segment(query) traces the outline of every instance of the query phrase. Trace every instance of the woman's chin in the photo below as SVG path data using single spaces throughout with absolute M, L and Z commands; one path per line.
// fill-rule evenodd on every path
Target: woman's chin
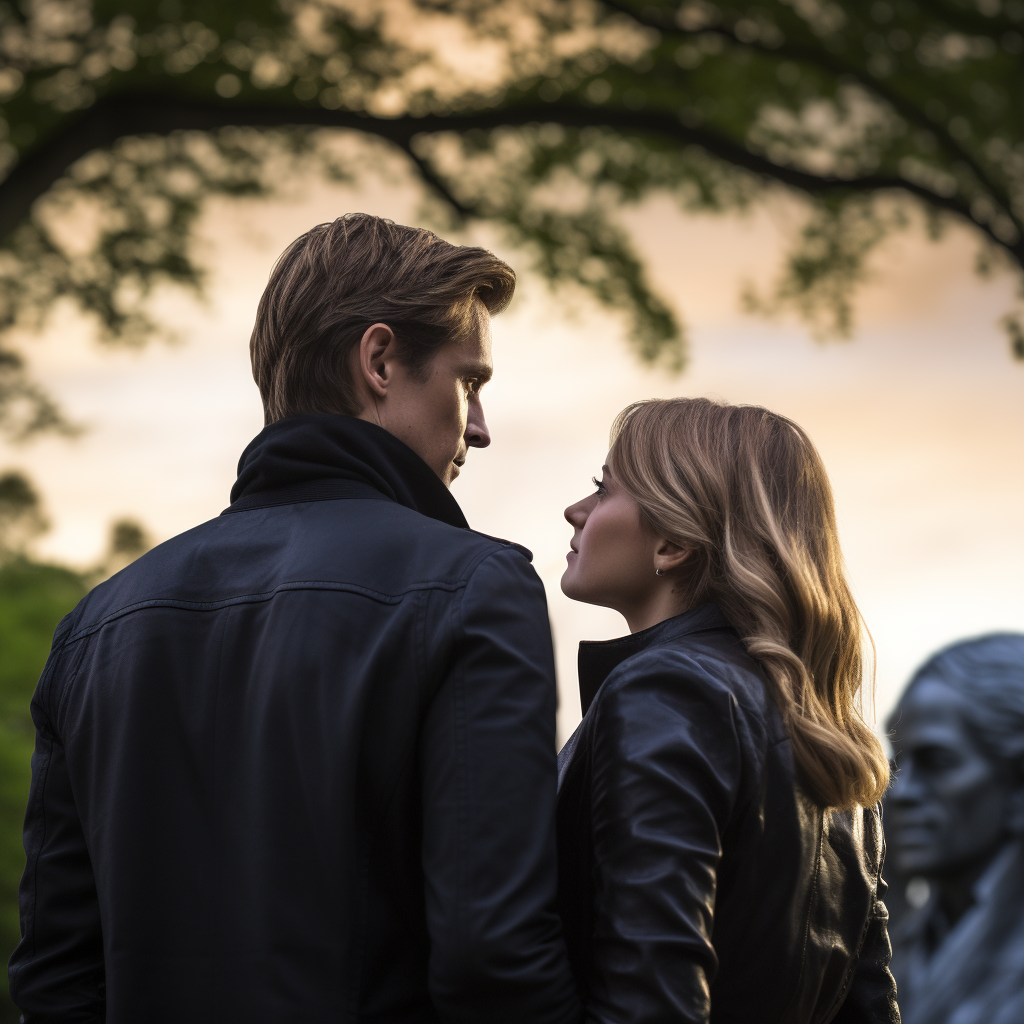
M 594 604 L 600 604 L 592 592 L 578 577 L 571 566 L 563 574 L 560 581 L 560 588 L 563 594 L 570 599 L 581 603 Z
M 576 575 L 571 566 L 564 571 L 560 581 L 560 589 L 565 596 L 573 600 L 586 602 L 586 598 L 582 595 L 580 586 L 575 577 Z

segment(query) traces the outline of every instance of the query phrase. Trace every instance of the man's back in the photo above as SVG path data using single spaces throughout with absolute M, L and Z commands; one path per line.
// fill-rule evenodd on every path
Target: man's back
M 348 417 L 298 417 L 273 425 L 249 451 L 249 483 L 226 514 L 158 548 L 92 593 L 62 624 L 32 708 L 39 732 L 26 834 L 29 862 L 21 897 L 25 937 L 12 962 L 12 992 L 27 1019 L 137 1021 L 564 1020 L 573 1017 L 574 999 L 553 908 L 554 688 L 543 591 L 522 550 L 460 528 L 461 514 L 439 480 L 387 432 Z

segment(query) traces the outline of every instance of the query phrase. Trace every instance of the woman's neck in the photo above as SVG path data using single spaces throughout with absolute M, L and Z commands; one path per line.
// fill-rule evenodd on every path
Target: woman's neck
M 630 633 L 636 633 L 683 613 L 691 608 L 693 604 L 677 592 L 671 581 L 666 580 L 664 584 L 651 594 L 647 600 L 641 604 L 627 609 L 617 609 L 625 617 Z

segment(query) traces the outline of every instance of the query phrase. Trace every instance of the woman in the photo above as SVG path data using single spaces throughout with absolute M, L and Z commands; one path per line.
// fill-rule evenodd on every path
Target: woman
M 569 948 L 589 1024 L 897 1022 L 881 872 L 883 842 L 877 802 L 888 784 L 888 763 L 879 743 L 854 706 L 863 676 L 860 617 L 843 576 L 830 488 L 820 458 L 799 426 L 764 409 L 694 399 L 634 403 L 618 417 L 598 490 L 564 513 L 575 531 L 561 588 L 572 599 L 611 607 L 624 615 L 632 635 L 617 640 L 582 643 L 579 658 L 583 721 L 560 755 L 558 816 L 561 902 Z

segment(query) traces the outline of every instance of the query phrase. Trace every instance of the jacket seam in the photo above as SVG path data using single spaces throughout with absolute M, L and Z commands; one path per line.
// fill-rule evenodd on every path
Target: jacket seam
M 282 592 L 308 590 L 319 590 L 354 593 L 388 604 L 398 604 L 410 594 L 426 590 L 438 590 L 453 593 L 465 588 L 467 579 L 453 582 L 431 581 L 413 584 L 397 594 L 384 594 L 359 585 L 338 583 L 327 581 L 297 581 L 281 585 L 270 591 L 233 597 L 213 602 L 201 602 L 170 598 L 157 598 L 133 603 L 110 613 L 91 625 L 83 627 L 67 638 L 66 644 L 72 643 L 97 631 L 114 620 L 140 610 L 162 607 L 199 611 L 214 611 L 240 604 L 265 602 Z
M 45 710 L 49 724 L 53 728 L 50 704 L 51 695 L 58 662 L 66 650 L 69 643 L 66 632 L 57 645 L 55 632 L 54 643 L 40 677 L 33 699 Z
M 37 897 L 38 873 L 38 863 L 46 838 L 46 808 L 45 795 L 50 766 L 52 761 L 54 739 L 52 735 L 47 741 L 48 745 L 44 764 L 42 768 L 38 802 L 39 806 L 40 822 L 34 831 L 39 840 L 35 846 L 31 864 L 31 884 L 29 896 L 30 906 L 26 914 L 28 926 L 26 936 L 29 940 L 30 957 L 35 957 L 35 917 Z M 15 977 L 19 975 L 24 966 L 24 962 L 15 969 Z M 25 872 L 30 870 L 28 864 Z
M 213 796 L 212 803 L 215 819 L 219 819 L 219 800 L 218 741 L 221 697 L 223 690 L 224 651 L 226 644 L 230 613 L 220 621 L 220 641 L 218 648 L 216 679 L 216 691 L 214 695 L 214 707 L 211 752 L 211 767 Z M 213 831 L 213 843 L 214 855 L 212 861 L 215 868 L 221 865 L 221 830 L 216 824 Z M 218 1006 L 217 977 L 216 971 L 213 976 L 211 999 L 214 1007 Z M 215 892 L 221 892 L 220 879 L 216 877 L 221 871 L 215 871 L 214 878 Z M 218 911 L 214 919 L 221 917 Z
M 63 735 L 65 724 L 65 717 L 70 701 L 70 695 L 76 684 L 79 672 L 84 659 L 86 645 L 82 644 L 79 648 L 70 676 L 60 695 L 54 719 L 55 729 L 58 735 Z
M 38 793 L 39 823 L 34 829 L 33 838 L 37 838 L 30 864 L 26 862 L 25 875 L 31 878 L 28 895 L 29 907 L 26 912 L 26 937 L 29 941 L 30 956 L 35 956 L 35 913 L 37 892 L 38 864 L 46 838 L 46 788 L 53 752 L 53 746 L 57 735 L 55 725 L 48 707 L 48 699 L 56 672 L 57 663 L 67 647 L 67 639 L 63 639 L 58 650 L 52 653 L 51 659 L 44 668 L 39 687 L 39 708 L 46 716 L 49 734 L 45 739 L 47 746 L 40 772 Z M 9 981 L 13 982 L 20 974 L 24 963 L 15 968 Z M 32 807 L 31 792 L 26 814 Z M 41 736 L 37 728 L 37 736 Z

